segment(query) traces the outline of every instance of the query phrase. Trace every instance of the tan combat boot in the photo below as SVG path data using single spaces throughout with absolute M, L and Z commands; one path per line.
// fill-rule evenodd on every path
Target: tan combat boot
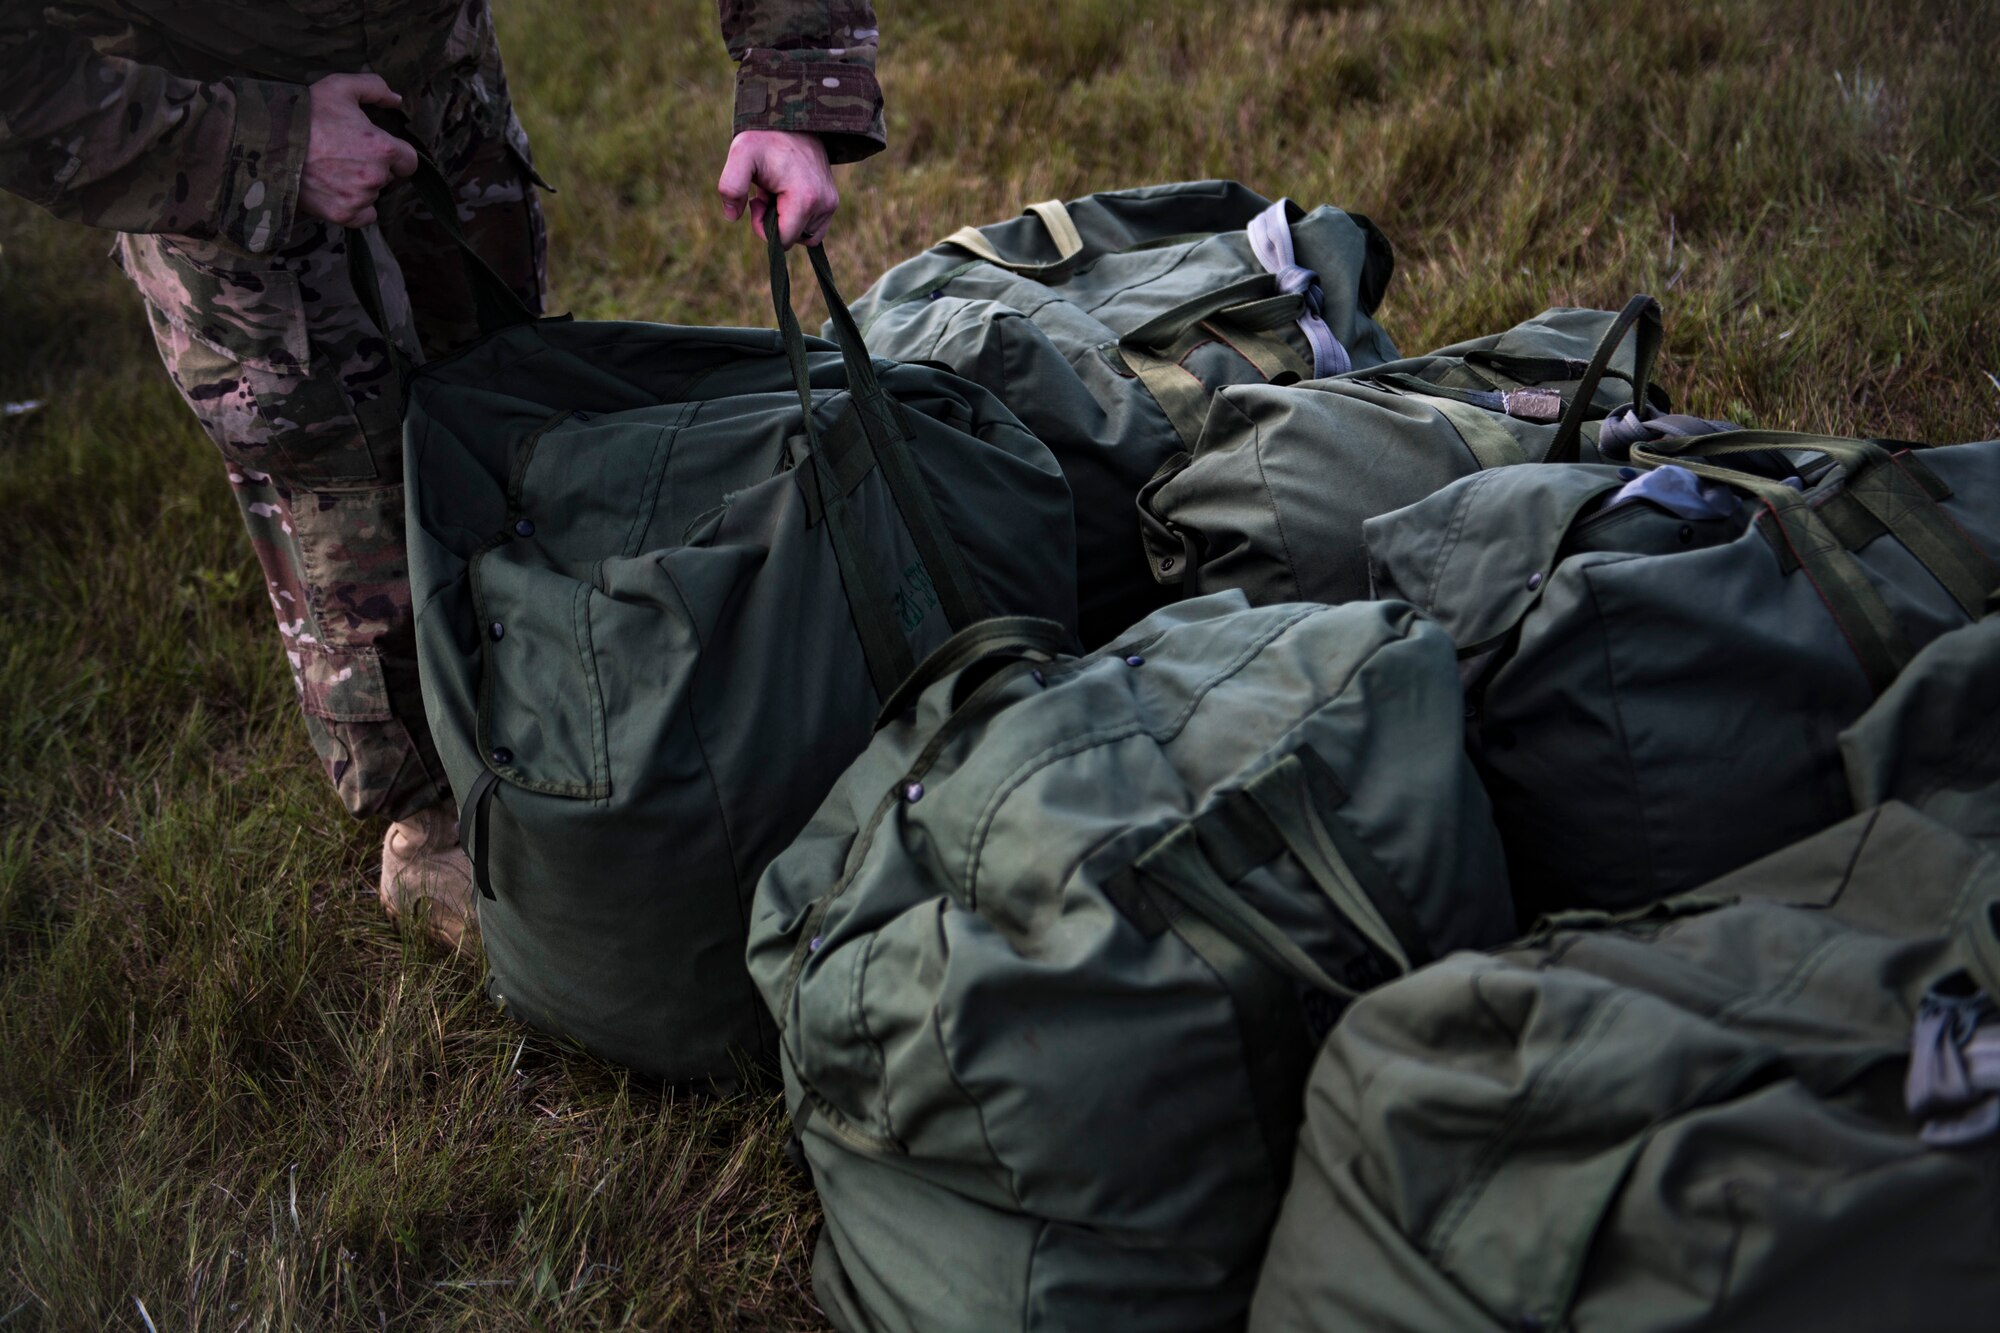
M 457 950 L 469 931 L 477 931 L 471 861 L 460 845 L 455 809 L 447 800 L 391 824 L 385 837 L 379 896 L 390 917 L 416 916 L 437 940 Z

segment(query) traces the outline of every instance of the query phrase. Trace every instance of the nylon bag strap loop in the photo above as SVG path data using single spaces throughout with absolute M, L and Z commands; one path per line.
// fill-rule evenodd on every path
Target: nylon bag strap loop
M 857 516 L 836 476 L 838 470 L 827 456 L 815 418 L 804 337 L 791 302 L 789 268 L 774 224 L 767 226 L 771 292 L 780 335 L 802 410 L 802 429 L 808 448 L 805 485 L 812 486 L 841 578 L 852 621 L 878 698 L 887 698 L 914 667 L 914 656 L 893 611 L 890 593 L 863 554 L 864 543 Z M 858 415 L 865 429 L 869 418 L 850 386 L 850 411 Z M 872 432 L 865 435 L 871 447 L 876 440 Z
M 986 262 L 1023 276 L 1038 278 L 1053 275 L 1072 264 L 1084 251 L 1084 242 L 1065 204 L 1059 198 L 1030 204 L 1025 211 L 1042 221 L 1057 249 L 1058 259 L 1049 262 L 1014 260 L 1002 255 L 981 231 L 971 226 L 963 227 L 940 241 L 938 245 L 952 245 L 968 251 Z
M 904 412 L 882 389 L 858 325 L 840 295 L 822 246 L 808 246 L 809 258 L 830 314 L 830 321 L 847 370 L 850 389 L 861 409 L 860 418 L 891 494 L 935 588 L 947 619 L 954 629 L 963 629 L 987 617 L 987 609 L 963 555 L 943 520 L 929 489 L 908 450 L 909 432 Z M 772 236 L 775 268 L 784 268 L 784 254 Z
M 1018 616 L 989 619 L 960 631 L 937 648 L 905 678 L 883 704 L 874 722 L 877 731 L 916 704 L 918 697 L 938 681 L 993 659 L 1051 662 L 1065 651 L 1068 632 L 1057 622 L 1034 617 Z
M 1332 978 L 1288 936 L 1225 882 L 1201 847 L 1195 825 L 1189 822 L 1168 835 L 1134 862 L 1133 869 L 1146 883 L 1232 940 L 1239 948 L 1275 974 L 1338 999 L 1351 1000 L 1359 993 Z M 1179 911 L 1166 912 L 1177 933 L 1182 933 Z
M 1729 432 L 1721 435 L 1681 437 L 1632 446 L 1631 462 L 1645 469 L 1671 464 L 1750 493 L 1767 507 L 1764 519 L 1814 587 L 1855 654 L 1875 694 L 1885 690 L 1915 653 L 1898 621 L 1861 566 L 1802 493 L 1778 481 L 1738 471 L 1706 459 L 1705 455 L 1744 452 L 1773 447 L 1768 432 Z M 1736 441 L 1742 434 L 1766 438 Z
M 475 249 L 460 223 L 453 189 L 436 162 L 416 140 L 401 112 L 371 107 L 366 112 L 378 127 L 411 145 L 419 164 L 407 183 L 457 249 L 473 297 L 478 326 L 482 336 L 538 317 Z M 365 229 L 347 228 L 345 240 L 350 280 L 362 308 L 383 335 L 399 377 L 407 380 L 416 365 L 396 344 L 381 294 L 380 277 Z
M 1670 456 L 1684 467 L 1688 457 L 1715 459 L 1772 449 L 1810 450 L 1837 461 L 1847 470 L 1841 490 L 1914 555 L 1970 618 L 1980 617 L 1987 594 L 2000 585 L 2000 563 L 1991 558 L 1937 505 L 1952 492 L 1914 453 L 1900 451 L 1923 448 L 1898 441 L 1859 439 L 1781 431 L 1757 430 L 1665 439 L 1646 447 L 1649 457 Z M 1866 524 L 1850 524 L 1859 538 L 1874 535 Z
M 1121 336 L 1120 345 L 1162 349 L 1174 343 L 1195 326 L 1211 318 L 1227 319 L 1231 309 L 1247 306 L 1256 315 L 1252 322 L 1267 327 L 1276 320 L 1293 318 L 1304 305 L 1301 294 L 1281 292 L 1273 275 L 1259 272 L 1197 295 L 1159 314 Z
M 1134 346 L 1122 348 L 1120 354 L 1126 367 L 1139 379 L 1189 451 L 1196 450 L 1209 407 L 1210 391 L 1203 381 L 1183 365 L 1178 357 L 1162 356 Z
M 1660 304 L 1649 295 L 1637 294 L 1630 299 L 1604 335 L 1582 377 L 1543 462 L 1570 463 L 1579 462 L 1581 428 L 1593 410 L 1596 391 L 1626 333 L 1636 328 L 1632 382 L 1634 411 L 1645 413 L 1651 370 L 1663 340 L 1663 321 Z
M 480 894 L 489 900 L 496 900 L 488 867 L 488 849 L 490 842 L 490 800 L 500 778 L 490 767 L 482 767 L 461 809 L 459 823 L 462 844 L 471 865 L 475 884 Z
M 1315 751 L 1301 750 L 1272 766 L 1244 789 L 1244 794 L 1270 822 L 1287 849 L 1344 917 L 1383 955 L 1405 973 L 1432 960 L 1432 952 L 1419 924 L 1383 870 L 1352 835 L 1344 836 L 1337 818 L 1329 818 L 1321 807 L 1345 800 L 1336 778 Z
M 1382 377 L 1380 381 L 1411 397 L 1421 399 L 1445 418 L 1481 470 L 1526 463 L 1527 456 L 1513 436 L 1495 420 L 1492 413 L 1412 377 L 1398 375 Z

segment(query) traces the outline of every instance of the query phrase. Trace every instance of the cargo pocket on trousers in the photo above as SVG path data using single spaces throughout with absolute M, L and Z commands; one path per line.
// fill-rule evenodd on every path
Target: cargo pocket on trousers
M 278 264 L 250 269 L 258 261 L 221 254 L 197 257 L 184 244 L 163 236 L 126 236 L 120 245 L 120 264 L 148 304 L 160 353 L 185 398 L 229 462 L 273 475 L 285 486 L 374 480 L 379 474 L 373 451 L 341 378 L 346 369 L 330 354 L 315 357 L 305 305 L 306 291 L 298 274 Z
M 399 650 L 404 659 L 414 659 L 414 620 L 408 576 L 403 486 L 352 490 L 298 490 L 289 503 L 301 575 L 313 622 L 329 649 Z
M 336 649 L 323 644 L 295 640 L 287 642 L 287 655 L 292 664 L 301 698 L 302 711 L 311 716 L 332 723 L 379 723 L 394 720 L 380 654 L 372 649 Z

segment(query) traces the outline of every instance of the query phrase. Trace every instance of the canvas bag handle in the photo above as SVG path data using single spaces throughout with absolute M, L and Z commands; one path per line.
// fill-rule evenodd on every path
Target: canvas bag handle
M 1065 651 L 1069 632 L 1058 622 L 1035 617 L 1020 616 L 989 619 L 963 629 L 937 648 L 903 680 L 879 710 L 873 727 L 877 731 L 915 705 L 918 698 L 932 685 L 950 675 L 961 674 L 992 660 L 1052 662 Z M 953 699 L 953 710 L 963 701 L 964 688 L 961 684 Z
M 1042 222 L 1058 252 L 1058 258 L 1051 262 L 1011 260 L 1000 254 L 982 232 L 971 226 L 963 227 L 940 241 L 938 245 L 952 245 L 968 251 L 986 262 L 1023 276 L 1036 278 L 1054 274 L 1072 264 L 1084 251 L 1084 242 L 1065 204 L 1058 198 L 1028 205 L 1025 212 L 1036 217 Z
M 1882 441 L 1757 430 L 1669 438 L 1632 446 L 1632 465 L 1648 469 L 1671 464 L 1753 495 L 1764 504 L 1774 534 L 1808 577 L 1854 651 L 1876 694 L 1887 688 L 1915 653 L 1898 621 L 1857 560 L 1803 493 L 1781 482 L 1737 470 L 1717 460 L 1776 448 L 1809 449 L 1833 458 L 1847 469 L 1843 491 L 1912 553 L 1973 617 L 1977 616 L 1991 584 L 1983 581 L 1982 566 L 2000 583 L 2000 571 L 1935 504 L 1943 484 L 1917 460 L 1894 457 Z
M 1850 438 L 1771 430 L 1744 430 L 1704 436 L 1671 437 L 1634 448 L 1634 463 L 1652 468 L 1665 457 L 1693 471 L 1690 458 L 1712 460 L 1775 449 L 1806 450 L 1819 453 L 1845 466 L 1844 492 L 1917 557 L 1971 619 L 1981 617 L 1987 596 L 2000 584 L 2000 565 L 1987 555 L 1936 504 L 1951 494 L 1950 490 L 1922 460 L 1901 451 L 1925 447 L 1887 440 Z M 1732 469 L 1716 478 L 1737 486 L 1741 475 Z M 1774 484 L 1761 478 L 1760 495 Z
M 986 618 L 985 605 L 962 554 L 946 526 L 908 448 L 909 428 L 901 408 L 882 388 L 857 325 L 839 293 L 823 249 L 815 244 L 807 249 L 843 359 L 854 420 L 902 518 L 950 626 L 959 630 Z M 789 266 L 777 232 L 774 210 L 767 218 L 767 247 L 774 312 L 802 410 L 802 428 L 810 448 L 812 480 L 829 521 L 828 530 L 878 698 L 887 699 L 916 666 L 907 639 L 891 608 L 890 597 L 861 554 L 863 534 L 826 457 L 815 418 L 804 336 L 791 302 Z
M 478 328 L 483 336 L 517 324 L 533 322 L 537 316 L 474 248 L 458 217 L 454 191 L 437 163 L 413 137 L 405 117 L 397 111 L 369 107 L 368 114 L 378 127 L 411 145 L 419 163 L 407 183 L 457 249 L 474 302 Z M 379 274 L 366 229 L 346 228 L 345 242 L 350 281 L 360 305 L 382 335 L 400 379 L 407 381 L 417 366 L 395 341 L 382 295 Z
M 1574 463 L 1580 461 L 1580 431 L 1593 406 L 1596 391 L 1626 333 L 1635 330 L 1633 397 L 1634 411 L 1643 412 L 1647 400 L 1652 366 L 1663 342 L 1663 319 L 1659 301 L 1647 294 L 1638 294 L 1631 297 L 1599 343 L 1560 422 L 1556 435 L 1542 461 L 1553 463 Z

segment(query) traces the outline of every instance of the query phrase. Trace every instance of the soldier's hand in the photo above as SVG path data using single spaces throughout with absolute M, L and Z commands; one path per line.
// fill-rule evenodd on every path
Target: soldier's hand
M 366 105 L 396 108 L 403 99 L 375 74 L 337 74 L 324 77 L 310 86 L 309 140 L 297 203 L 300 212 L 345 227 L 362 227 L 377 221 L 376 198 L 391 179 L 412 175 L 419 161 L 412 145 L 376 127 L 361 108 Z
M 824 143 L 814 134 L 748 129 L 734 136 L 718 185 L 727 219 L 735 222 L 748 210 L 758 237 L 765 238 L 770 198 L 775 198 L 779 241 L 788 249 L 802 240 L 813 246 L 822 242 L 838 207 L 839 199 Z

